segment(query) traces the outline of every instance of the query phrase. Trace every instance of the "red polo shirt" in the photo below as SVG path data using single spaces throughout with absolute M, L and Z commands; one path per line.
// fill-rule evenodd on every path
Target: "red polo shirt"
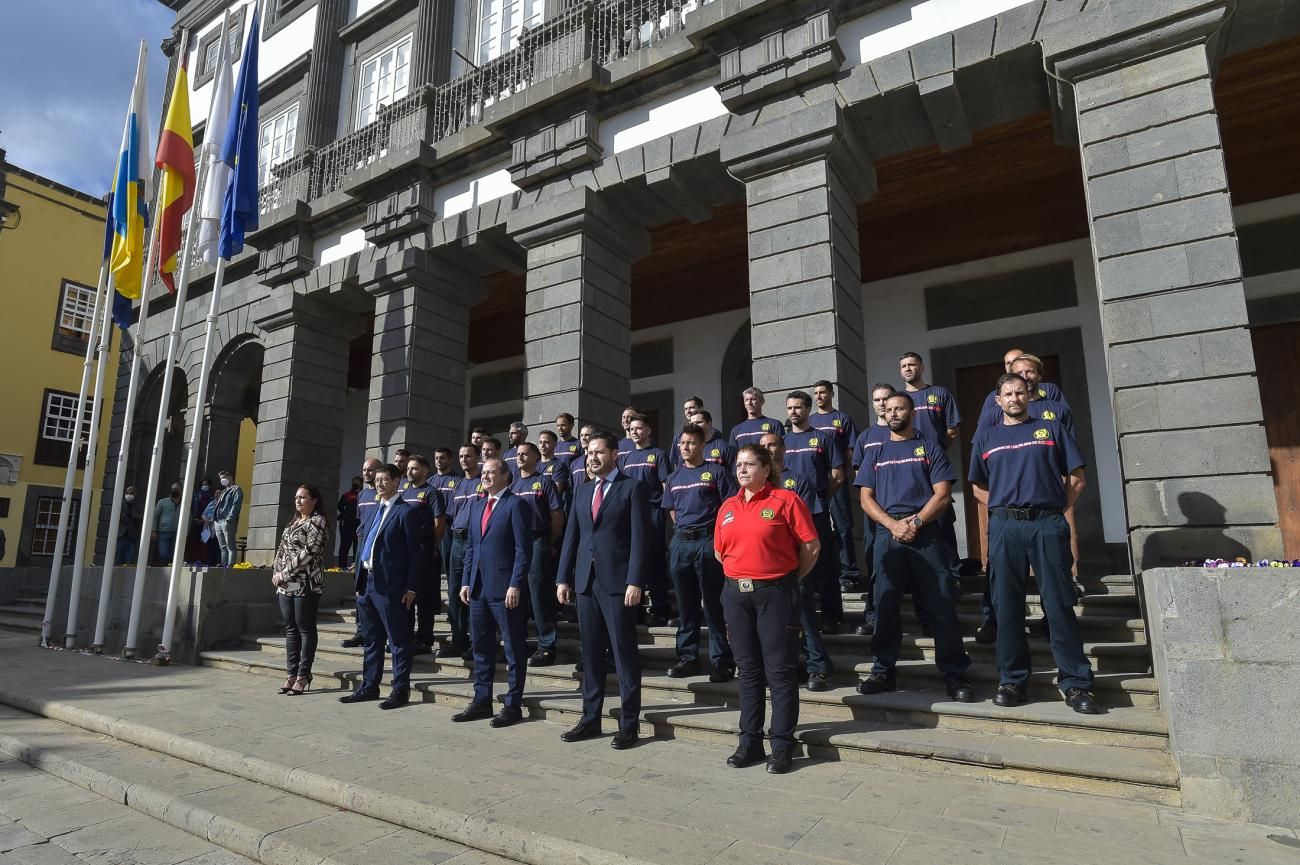
M 745 500 L 744 491 L 724 501 L 719 508 L 715 523 L 714 548 L 720 556 L 725 576 L 761 580 L 777 579 L 797 569 L 799 545 L 819 538 L 807 506 L 794 491 L 774 488 L 769 482 L 750 501 Z

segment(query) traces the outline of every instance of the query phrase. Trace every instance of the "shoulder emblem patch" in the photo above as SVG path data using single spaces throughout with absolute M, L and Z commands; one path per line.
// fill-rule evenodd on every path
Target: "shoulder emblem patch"
M 819 439 L 814 436 L 808 440 L 809 445 L 814 447 L 819 444 Z
M 842 421 L 839 419 L 834 419 L 832 422 L 832 426 L 837 429 L 842 427 Z
M 717 448 L 713 448 L 710 452 L 710 456 L 717 457 L 721 455 L 721 451 Z
M 760 517 L 765 520 L 769 521 L 774 519 L 776 514 L 775 510 L 771 508 L 765 508 L 760 511 Z
M 914 449 L 914 455 L 919 456 L 925 456 L 926 451 L 924 446 L 919 446 Z
M 927 397 L 927 403 L 933 405 L 939 403 L 939 397 L 935 394 L 929 394 Z
M 1038 429 L 1034 431 L 1033 435 L 1035 439 L 1042 440 L 1048 438 L 1048 430 L 1044 429 Z
M 1045 410 L 1042 414 L 1042 419 L 1047 420 L 1052 420 L 1056 419 L 1056 415 L 1053 411 L 1049 410 Z
M 542 486 L 540 481 L 535 481 L 532 485 L 532 490 L 541 490 Z
M 764 422 L 761 426 L 762 432 L 766 432 L 770 431 L 771 426 L 770 422 Z
M 656 463 L 656 455 L 651 454 L 646 457 L 647 463 L 652 464 Z
M 1039 388 L 1037 391 L 1039 398 L 1043 398 L 1047 396 L 1045 389 Z
M 712 480 L 712 473 L 708 471 L 704 471 L 700 476 L 702 481 L 708 481 Z
M 784 481 L 784 487 L 787 489 L 794 489 L 796 486 L 796 482 L 794 478 L 789 478 Z

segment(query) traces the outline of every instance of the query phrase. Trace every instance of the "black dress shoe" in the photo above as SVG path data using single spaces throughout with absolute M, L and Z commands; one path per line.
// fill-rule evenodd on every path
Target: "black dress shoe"
M 501 728 L 508 727 L 521 721 L 523 716 L 521 710 L 516 708 L 503 708 L 500 712 L 495 715 L 490 722 L 490 726 L 494 728 Z
M 405 691 L 392 693 L 380 703 L 379 708 L 382 710 L 390 710 L 408 705 L 410 701 L 409 692 Z
M 872 672 L 859 682 L 857 689 L 860 694 L 867 695 L 872 695 L 887 692 L 892 692 L 896 690 L 896 674 L 893 670 L 884 673 Z
M 709 676 L 710 683 L 725 683 L 734 679 L 736 675 L 736 668 L 732 665 L 725 664 L 714 667 Z
M 975 635 L 975 639 L 976 643 L 985 645 L 994 644 L 997 638 L 997 625 L 995 621 L 989 620 L 981 624 Z
M 338 698 L 339 702 L 346 704 L 380 700 L 378 693 L 358 692 L 354 692 Z
M 342 641 L 341 645 L 346 648 L 351 648 L 362 647 L 364 644 L 364 639 L 359 633 L 355 633 L 352 636 Z
M 828 635 L 836 635 L 840 633 L 842 629 L 842 623 L 835 621 L 824 621 L 821 625 L 821 633 Z
M 671 627 L 680 627 L 681 623 L 680 617 L 670 617 L 666 622 L 666 626 Z
M 767 759 L 766 771 L 771 774 L 784 774 L 790 771 L 792 762 L 792 758 L 790 752 L 773 752 L 771 756 Z
M 956 676 L 946 677 L 947 693 L 951 699 L 957 702 L 972 703 L 976 701 L 974 690 L 970 683 L 964 677 Z
M 807 687 L 809 691 L 816 692 L 827 691 L 830 687 L 827 674 L 819 673 L 811 673 L 808 678 Z
M 870 636 L 874 635 L 875 629 L 875 624 L 869 621 L 855 627 L 854 633 L 859 636 Z
M 422 641 L 417 641 L 412 644 L 411 651 L 413 655 L 427 655 L 432 654 L 432 647 L 430 643 Z
M 1069 688 L 1065 694 L 1066 704 L 1075 711 L 1082 714 L 1100 714 L 1101 710 L 1090 691 L 1079 688 Z
M 662 615 L 651 613 L 646 616 L 645 623 L 647 627 L 665 627 L 668 622 L 668 618 Z
M 466 649 L 461 655 L 461 660 L 468 663 L 472 663 L 474 660 L 474 655 L 472 649 Z
M 562 733 L 561 736 L 562 741 L 571 743 L 599 737 L 601 734 L 600 724 L 580 724 Z
M 464 709 L 452 716 L 452 722 L 467 722 L 492 717 L 492 709 L 490 703 L 473 702 Z
M 672 678 L 683 678 L 695 675 L 698 671 L 698 662 L 681 659 L 667 669 L 666 674 Z
M 539 667 L 549 666 L 555 664 L 556 656 L 554 651 L 538 649 L 529 657 L 527 662 L 528 666 Z
M 736 768 L 744 768 L 764 761 L 768 758 L 761 745 L 757 747 L 748 749 L 743 746 L 738 747 L 734 753 L 727 758 L 726 762 L 729 767 Z
M 639 734 L 635 729 L 629 730 L 621 729 L 616 732 L 611 741 L 611 747 L 616 750 L 626 750 L 636 745 L 639 739 Z
M 1027 701 L 1027 689 L 1023 686 L 1007 683 L 999 684 L 992 702 L 996 705 L 1002 707 L 1014 707 Z
M 460 657 L 464 654 L 466 650 L 461 649 L 449 644 L 445 644 L 436 651 L 436 659 L 445 659 L 455 657 Z
M 580 674 L 584 673 L 584 667 L 583 662 L 580 658 L 575 664 L 574 669 L 575 673 Z

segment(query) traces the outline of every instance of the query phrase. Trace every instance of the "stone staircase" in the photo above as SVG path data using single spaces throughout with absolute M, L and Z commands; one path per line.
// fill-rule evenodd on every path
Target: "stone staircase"
M 922 636 L 906 602 L 903 655 L 898 666 L 900 691 L 867 697 L 855 692 L 856 680 L 870 668 L 869 638 L 843 634 L 824 637 L 835 664 L 831 690 L 815 694 L 801 689 L 800 744 L 811 755 L 875 765 L 1115 796 L 1161 804 L 1179 804 L 1178 774 L 1170 753 L 1137 597 L 1129 575 L 1084 579 L 1085 595 L 1077 606 L 1087 653 L 1097 673 L 1094 691 L 1107 712 L 1092 717 L 1068 710 L 1054 685 L 1055 669 L 1046 640 L 1030 639 L 1035 665 L 1028 704 L 1012 709 L 996 707 L 990 701 L 997 679 L 991 647 L 974 643 L 983 578 L 964 578 L 960 611 L 967 647 L 975 662 L 968 673 L 981 700 L 971 705 L 949 701 L 933 664 L 934 640 Z M 671 679 L 664 672 L 674 659 L 674 628 L 639 628 L 643 666 L 643 735 L 715 743 L 721 748 L 734 746 L 738 715 L 737 683 L 713 684 L 705 676 Z M 528 670 L 525 700 L 527 714 L 568 726 L 580 715 L 577 625 L 561 622 L 558 663 Z M 352 688 L 359 680 L 363 652 L 339 645 L 355 628 L 354 608 L 322 608 L 315 687 Z M 438 660 L 426 655 L 414 659 L 412 697 L 453 707 L 465 706 L 471 698 L 470 665 L 457 658 Z M 201 652 L 203 665 L 271 676 L 283 676 L 283 636 L 249 634 L 237 648 Z M 849 626 L 861 621 L 863 595 L 845 595 Z M 617 689 L 611 677 L 606 707 L 612 715 L 618 705 Z M 1027 615 L 1042 617 L 1036 595 L 1028 598 Z M 498 682 L 504 679 L 504 665 L 498 667 Z
M 10 605 L 0 605 L 0 629 L 8 631 L 27 632 L 40 635 L 42 628 L 46 599 L 44 595 L 18 598 Z

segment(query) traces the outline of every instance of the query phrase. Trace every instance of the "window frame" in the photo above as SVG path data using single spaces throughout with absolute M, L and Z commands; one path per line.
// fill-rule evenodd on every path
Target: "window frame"
M 52 350 L 84 356 L 89 348 L 90 336 L 94 325 L 96 297 L 98 293 L 95 287 L 65 278 L 61 280 L 58 303 L 56 310 L 51 345 Z M 73 328 L 64 328 L 64 320 L 71 290 L 89 294 L 89 307 L 84 317 L 88 325 L 82 337 L 64 330 L 80 332 Z
M 258 142 L 259 164 L 259 176 L 258 187 L 263 188 L 275 180 L 273 168 L 293 158 L 298 153 L 298 124 L 301 119 L 301 98 L 286 105 L 266 120 L 260 123 Z M 287 118 L 290 114 L 294 114 L 292 143 L 278 160 L 272 158 L 262 159 L 263 138 L 269 126 L 273 133 L 275 123 L 283 118 Z M 273 150 L 274 136 L 270 141 Z
M 509 30 L 498 28 L 498 49 L 496 55 L 486 57 L 483 51 L 485 24 L 485 10 L 491 8 L 492 0 L 476 0 L 472 5 L 470 22 L 471 40 L 469 47 L 477 65 L 482 66 L 495 60 L 518 47 L 519 37 L 525 27 L 531 28 L 543 23 L 555 14 L 548 0 L 498 0 L 503 10 L 518 6 L 521 20 L 518 26 L 512 26 Z M 525 17 L 524 13 L 530 4 L 536 8 L 536 12 L 530 17 Z
M 414 32 L 406 31 L 389 42 L 379 47 L 357 63 L 355 98 L 352 113 L 353 131 L 358 130 L 373 123 L 378 117 L 379 108 L 384 105 L 390 106 L 410 94 L 410 76 L 413 57 Z M 406 78 L 404 84 L 404 92 L 399 96 L 390 95 L 387 102 L 381 102 L 378 98 L 378 74 L 376 80 L 376 100 L 373 109 L 373 116 L 366 122 L 362 123 L 362 113 L 365 109 L 363 102 L 363 94 L 366 87 L 366 68 L 372 64 L 379 64 L 385 55 L 393 52 L 395 59 L 404 44 L 406 48 Z M 392 90 L 394 94 L 397 89 L 395 85 Z
M 28 555 L 45 559 L 52 559 L 54 554 L 45 550 L 46 542 L 52 548 L 57 542 L 57 528 L 62 505 L 62 496 L 50 496 L 42 495 L 37 497 L 32 510 L 32 521 L 28 544 Z M 76 536 L 75 523 L 81 505 L 79 496 L 74 495 L 71 500 L 68 522 L 68 529 L 65 533 L 63 557 L 67 558 L 75 555 Z M 43 504 L 47 506 L 52 523 L 41 523 L 41 513 Z M 42 542 L 42 551 L 37 551 L 38 536 Z
M 59 466 L 66 466 L 68 461 L 73 439 L 46 436 L 47 420 L 52 401 L 54 397 L 71 402 L 71 411 L 75 412 L 78 395 L 73 393 L 47 387 L 42 394 L 36 434 L 36 445 L 34 449 L 33 462 L 40 465 Z M 88 435 L 94 406 L 90 400 L 86 402 L 82 418 L 82 427 L 83 435 Z M 79 448 L 78 467 L 84 468 L 86 447 Z
M 215 63 L 208 63 L 208 51 L 218 40 L 221 30 L 220 22 L 222 19 L 219 15 L 217 25 L 199 41 L 194 65 L 197 71 L 191 89 L 197 89 L 215 78 Z M 230 57 L 231 66 L 237 63 L 243 47 L 246 6 L 242 6 L 231 15 L 234 26 L 231 34 L 234 39 L 233 50 Z

